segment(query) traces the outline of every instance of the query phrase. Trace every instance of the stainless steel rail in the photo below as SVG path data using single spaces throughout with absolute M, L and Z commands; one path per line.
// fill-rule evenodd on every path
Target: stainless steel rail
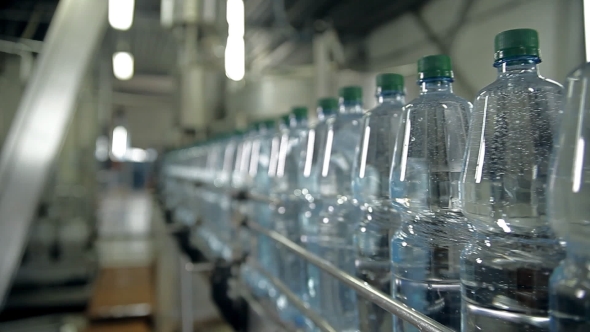
M 248 290 L 248 286 L 244 284 L 240 281 L 236 281 L 234 285 L 236 289 L 238 294 L 246 301 L 250 308 L 260 319 L 264 319 L 264 321 L 270 320 L 276 327 L 288 332 L 298 332 L 294 328 L 285 325 L 285 324 L 272 309 L 258 301 Z M 259 326 L 256 327 L 248 326 L 248 328 L 257 331 L 261 330 Z M 249 320 L 252 325 L 252 317 Z M 264 331 L 268 331 L 266 328 Z
M 253 193 L 248 193 L 247 196 L 248 199 L 263 203 L 273 204 L 277 204 L 280 203 L 276 200 L 270 197 L 265 196 Z
M 455 331 L 427 317 L 401 302 L 396 300 L 374 288 L 366 284 L 365 282 L 342 271 L 329 262 L 317 256 L 278 233 L 274 231 L 266 229 L 253 221 L 248 221 L 249 228 L 267 236 L 277 242 L 283 245 L 309 262 L 315 265 L 350 287 L 363 297 L 389 312 L 415 326 L 422 331 L 429 332 L 453 332 Z
M 386 311 L 415 326 L 421 331 L 430 332 L 455 332 L 453 330 L 416 311 L 416 310 L 370 286 L 363 281 L 342 271 L 328 261 L 321 258 L 308 251 L 277 232 L 266 229 L 255 222 L 248 220 L 247 224 L 249 228 L 257 232 L 265 235 L 288 248 L 290 250 L 334 277 L 353 289 L 361 296 L 382 308 Z M 307 317 L 315 323 L 318 328 L 325 332 L 335 332 L 334 328 L 329 325 L 321 316 L 307 308 L 303 302 L 294 294 L 279 280 L 270 274 L 253 260 L 249 264 L 261 273 L 273 284 Z M 247 193 L 247 199 L 261 203 L 272 204 L 278 204 L 279 202 L 271 197 L 260 195 L 253 193 Z
M 273 276 L 269 273 L 253 259 L 249 259 L 247 264 L 255 269 L 259 272 L 278 289 L 280 293 L 285 295 L 290 303 L 294 305 L 298 309 L 308 318 L 314 323 L 317 328 L 324 332 L 338 332 L 327 321 L 318 314 L 307 307 L 299 297 L 290 291 L 288 287 L 282 283 L 279 279 Z

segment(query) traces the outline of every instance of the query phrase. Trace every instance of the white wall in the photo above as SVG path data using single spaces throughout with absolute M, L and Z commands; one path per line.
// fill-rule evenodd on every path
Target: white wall
M 175 113 L 170 106 L 168 108 L 160 107 L 139 107 L 125 106 L 125 113 L 132 146 L 140 148 L 155 148 L 157 149 L 178 144 L 178 138 L 174 135 L 177 131 L 175 124 Z
M 469 99 L 473 99 L 475 93 L 496 78 L 496 70 L 492 67 L 494 35 L 502 31 L 515 28 L 533 28 L 539 32 L 542 58 L 543 62 L 540 68 L 542 75 L 563 82 L 568 72 L 584 61 L 582 0 L 476 0 L 467 17 L 466 23 L 458 33 L 450 54 L 452 58 L 456 73 L 461 72 L 455 84 L 455 92 Z M 441 53 L 439 49 L 430 42 L 412 14 L 407 14 L 377 29 L 365 40 L 370 66 L 373 71 L 380 71 L 403 65 L 413 64 L 422 56 Z M 464 0 L 433 0 L 423 10 L 424 15 L 431 27 L 440 37 L 444 36 L 458 18 L 459 11 Z M 407 84 L 410 97 L 416 94 L 415 75 L 407 75 Z
M 293 106 L 305 106 L 312 107 L 314 104 L 314 84 L 311 75 L 262 75 L 264 76 L 247 77 L 245 82 L 232 82 L 228 86 L 227 97 L 226 99 L 229 112 L 232 116 L 248 120 L 268 118 L 282 115 L 290 111 Z
M 314 117 L 317 104 L 313 73 L 306 71 L 302 74 L 282 75 L 266 75 L 258 77 L 247 77 L 246 83 L 236 83 L 229 87 L 227 102 L 231 114 L 248 121 L 272 117 L 277 117 L 286 113 L 294 106 L 307 106 Z M 340 87 L 351 85 L 357 85 L 363 87 L 364 108 L 371 108 L 376 104 L 375 95 L 374 73 L 368 73 L 349 70 L 341 70 L 335 76 L 334 85 L 329 91 L 335 98 Z

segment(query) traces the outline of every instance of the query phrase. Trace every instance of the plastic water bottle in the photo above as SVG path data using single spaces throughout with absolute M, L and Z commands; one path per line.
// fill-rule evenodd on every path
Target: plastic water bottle
M 195 221 L 202 221 L 203 216 L 202 193 L 204 188 L 203 184 L 204 182 L 203 175 L 205 171 L 207 156 L 206 144 L 200 143 L 195 146 L 194 160 L 190 165 L 193 170 L 193 177 L 196 183 L 191 183 L 192 191 L 192 195 L 189 196 L 191 201 L 190 203 L 191 207 L 190 208 L 194 215 Z
M 252 190 L 253 182 L 253 177 L 250 171 L 251 163 L 253 141 L 259 131 L 257 125 L 254 125 L 247 130 L 241 132 L 242 138 L 238 143 L 236 150 L 236 155 L 232 177 L 232 189 L 241 194 Z M 252 252 L 251 247 L 257 237 L 256 233 L 244 227 L 236 228 L 236 237 L 232 238 L 234 243 L 236 238 L 238 239 L 240 257 L 246 257 Z M 240 264 L 240 276 L 245 285 L 249 287 L 253 294 L 258 294 L 260 291 L 258 284 L 261 277 L 260 273 L 248 264 Z M 232 210 L 242 218 L 252 216 L 252 206 L 249 201 L 234 197 L 232 201 Z
M 250 250 L 251 235 L 249 231 L 243 227 L 239 227 L 237 223 L 242 221 L 244 217 L 250 215 L 250 204 L 244 199 L 244 193 L 250 191 L 252 187 L 253 179 L 250 175 L 249 170 L 252 147 L 253 130 L 247 131 L 238 131 L 238 141 L 235 154 L 231 185 L 232 189 L 232 200 L 231 204 L 232 216 L 232 242 L 234 247 L 234 251 L 241 257 L 246 257 Z M 236 193 L 239 197 L 234 197 Z
M 217 173 L 223 162 L 223 148 L 221 139 L 217 138 L 212 140 L 208 145 L 208 151 L 206 171 L 205 185 L 202 192 L 203 218 L 203 225 L 199 228 L 200 237 L 205 240 L 206 245 L 212 252 L 219 242 L 217 239 L 215 221 L 217 218 L 216 191 L 210 189 L 214 186 L 214 181 L 217 177 Z
M 234 166 L 234 159 L 236 156 L 236 150 L 238 143 L 238 137 L 235 132 L 224 138 L 222 142 L 223 149 L 222 162 L 217 177 L 214 182 L 214 186 L 218 188 L 214 193 L 215 202 L 217 211 L 214 219 L 212 219 L 212 224 L 216 226 L 216 231 L 218 240 L 215 244 L 215 253 L 226 261 L 231 261 L 232 257 L 232 221 L 231 198 L 230 193 L 232 190 L 231 183 Z
M 393 150 L 405 103 L 404 84 L 403 76 L 396 74 L 379 74 L 376 80 L 378 105 L 363 116 L 361 140 L 354 165 L 352 190 L 354 198 L 364 214 L 356 227 L 355 235 L 356 267 L 356 276 L 376 288 L 387 294 L 391 293 L 389 244 L 391 236 L 401 224 L 400 215 L 392 208 L 389 196 L 389 177 Z M 360 330 L 364 332 L 392 331 L 392 315 L 371 302 L 357 296 Z
M 319 187 L 319 167 L 320 153 L 325 143 L 327 133 L 325 129 L 324 122 L 338 113 L 339 103 L 337 98 L 327 97 L 319 99 L 316 111 L 318 118 L 316 123 L 312 124 L 310 123 L 308 131 L 303 139 L 302 143 L 305 148 L 301 152 L 298 175 L 299 186 L 301 189 L 300 197 L 306 202 L 312 203 L 312 210 L 314 200 L 319 198 L 320 194 Z M 302 215 L 306 213 L 300 213 L 300 220 Z
M 252 150 L 249 170 L 250 174 L 253 178 L 252 193 L 266 197 L 270 197 L 271 175 L 274 171 L 271 159 L 271 152 L 273 149 L 278 150 L 278 141 L 276 135 L 276 125 L 275 120 L 268 120 L 257 123 L 257 131 L 252 140 Z M 254 254 L 258 263 L 265 269 L 274 276 L 278 278 L 275 244 L 273 240 L 265 236 L 260 234 L 257 238 Z M 250 219 L 264 227 L 270 230 L 272 229 L 272 210 L 268 203 L 256 202 L 252 203 Z M 256 295 L 262 297 L 276 298 L 276 289 L 262 276 L 259 280 Z
M 315 254 L 329 261 L 337 267 L 350 274 L 355 273 L 353 240 L 354 228 L 359 219 L 359 211 L 352 203 L 351 178 L 356 149 L 360 141 L 362 110 L 362 91 L 360 87 L 345 87 L 340 90 L 340 105 L 338 113 L 317 125 L 316 130 L 326 137 L 319 154 L 318 175 L 318 187 L 319 195 L 314 202 L 315 208 L 308 220 L 306 236 L 308 249 Z M 353 290 L 311 264 L 308 264 L 308 283 L 311 306 L 319 311 L 337 331 L 358 331 L 356 300 L 356 296 Z
M 587 63 L 569 75 L 566 82 L 567 91 L 562 122 L 552 161 L 548 193 L 548 217 L 555 232 L 567 241 L 566 259 L 554 271 L 550 280 L 550 312 L 552 332 L 575 331 L 590 331 L 590 240 L 590 161 L 587 157 L 590 147 L 586 145 L 586 140 L 590 135 L 590 102 L 588 98 L 590 86 L 590 63 Z
M 225 243 L 229 243 L 229 236 L 225 236 L 225 232 L 229 233 L 230 229 L 225 226 L 230 217 L 224 212 L 229 209 L 229 198 L 226 198 L 222 191 L 229 186 L 229 184 L 234 148 L 233 144 L 227 135 L 226 136 L 218 137 L 212 142 L 212 157 L 210 167 L 211 173 L 211 177 L 207 183 L 207 187 L 204 194 L 204 203 L 206 207 L 205 211 L 204 222 L 205 227 L 203 235 L 207 242 L 207 246 L 211 254 L 218 258 L 230 258 L 231 254 L 225 250 Z
M 317 216 L 320 209 L 319 198 L 320 196 L 318 178 L 319 172 L 319 155 L 325 142 L 327 132 L 324 130 L 318 130 L 318 125 L 324 122 L 335 115 L 339 111 L 338 99 L 329 97 L 319 99 L 317 108 L 318 122 L 310 126 L 308 131 L 302 140 L 302 144 L 305 148 L 301 150 L 298 175 L 299 188 L 302 189 L 294 194 L 299 195 L 301 202 L 301 206 L 299 214 L 299 223 L 301 231 L 301 245 L 309 249 L 308 242 L 308 234 L 314 240 L 317 233 Z M 319 311 L 320 307 L 320 294 L 316 289 L 316 284 L 308 277 L 306 299 L 313 310 Z M 305 331 L 316 331 L 317 329 L 313 323 L 308 319 L 306 319 Z M 319 271 L 313 264 L 306 263 L 307 271 L 315 271 L 315 275 L 318 275 Z M 319 126 L 320 129 L 325 126 Z
M 468 238 L 469 226 L 460 209 L 459 192 L 459 182 L 472 104 L 452 93 L 453 74 L 450 57 L 443 55 L 433 55 L 419 59 L 418 64 L 420 95 L 404 107 L 404 117 L 398 133 L 392 164 L 390 180 L 390 196 L 395 209 L 401 214 L 402 224 L 391 239 L 391 251 L 392 295 L 416 310 L 449 327 L 460 330 L 460 302 L 459 257 Z M 415 327 L 394 316 L 394 331 L 418 331 Z
M 548 176 L 549 161 L 561 107 L 562 86 L 539 75 L 537 65 L 540 61 L 538 34 L 532 28 L 503 31 L 495 37 L 495 66 L 498 70 L 498 79 L 480 91 L 476 99 L 472 116 L 464 169 L 461 181 L 461 197 L 463 212 L 476 229 L 461 258 L 462 308 L 462 331 L 549 331 L 548 299 L 549 276 L 563 257 L 562 247 L 551 232 L 546 215 L 545 195 Z
M 301 190 L 299 180 L 300 158 L 302 153 L 306 148 L 303 144 L 309 130 L 308 123 L 308 111 L 306 107 L 294 107 L 290 114 L 283 117 L 278 155 L 276 172 L 271 191 L 271 196 L 281 203 L 274 207 L 274 230 L 297 244 L 301 244 L 301 232 L 298 221 L 299 212 L 303 202 L 300 198 Z M 278 267 L 280 277 L 290 290 L 302 300 L 306 301 L 307 288 L 306 261 L 282 245 L 277 243 Z M 305 328 L 305 319 L 298 309 L 291 304 L 282 293 L 277 299 L 277 307 L 282 318 L 292 323 L 298 328 Z

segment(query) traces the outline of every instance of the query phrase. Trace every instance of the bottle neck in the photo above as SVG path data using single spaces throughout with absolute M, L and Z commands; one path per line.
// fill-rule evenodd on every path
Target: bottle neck
M 538 75 L 538 68 L 537 64 L 541 62 L 540 57 L 524 56 L 509 59 L 505 59 L 499 60 L 494 63 L 494 67 L 498 68 L 498 76 L 501 77 L 526 74 L 529 75 Z
M 339 107 L 338 114 L 362 114 L 363 111 L 362 106 L 362 102 L 358 101 L 343 101 L 345 102 L 341 102 Z
M 390 103 L 401 104 L 405 104 L 405 95 L 403 92 L 399 91 L 378 91 L 377 98 L 378 105 L 379 104 Z
M 325 121 L 327 118 L 332 116 L 335 114 L 337 114 L 337 110 L 332 110 L 328 111 L 318 111 L 318 121 L 321 122 Z
M 419 81 L 420 89 L 420 94 L 423 94 L 437 92 L 446 92 L 453 93 L 452 82 L 452 78 L 448 77 L 440 77 L 438 78 L 432 78 L 426 79 Z
M 291 122 L 290 127 L 295 128 L 308 127 L 308 125 L 309 123 L 307 118 L 300 118 L 298 119 L 293 119 Z

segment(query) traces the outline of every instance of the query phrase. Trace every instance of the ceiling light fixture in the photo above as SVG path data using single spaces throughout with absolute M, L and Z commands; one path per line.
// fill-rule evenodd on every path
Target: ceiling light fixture
M 115 77 L 120 80 L 128 80 L 132 78 L 134 74 L 134 57 L 128 52 L 116 52 L 113 56 L 113 72 Z
M 115 29 L 125 31 L 131 27 L 133 23 L 134 8 L 135 0 L 109 0 L 108 5 L 108 16 L 109 24 Z
M 117 160 L 122 161 L 125 159 L 127 153 L 128 145 L 128 134 L 126 128 L 122 126 L 118 126 L 113 129 L 112 140 L 111 152 L 113 157 Z
M 227 77 L 232 80 L 239 81 L 243 79 L 245 75 L 245 43 L 244 39 L 245 27 L 245 16 L 243 0 L 227 0 L 226 15 L 228 26 L 228 35 L 225 52 L 225 72 Z

